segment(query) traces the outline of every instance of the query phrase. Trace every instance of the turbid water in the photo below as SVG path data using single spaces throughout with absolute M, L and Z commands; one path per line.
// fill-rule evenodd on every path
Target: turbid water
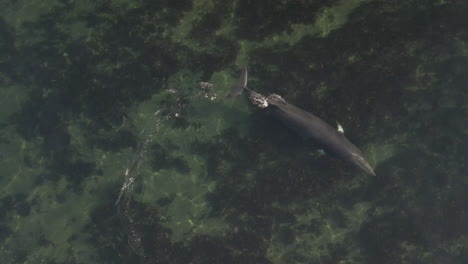
M 327 1 L 50 1 L 0 1 L 0 233 L 0 263 L 370 263 L 468 263 L 467 125 L 468 79 L 468 1 L 422 1 L 353 0 Z M 301 138 L 245 98 L 225 99 L 244 64 L 249 64 L 249 88 L 261 94 L 278 94 L 294 105 L 325 120 L 329 124 L 341 123 L 347 138 L 362 150 L 377 176 L 369 176 L 344 161 L 318 153 L 318 142 Z

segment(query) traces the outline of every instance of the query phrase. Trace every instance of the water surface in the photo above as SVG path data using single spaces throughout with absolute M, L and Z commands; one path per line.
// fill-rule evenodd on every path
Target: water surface
M 468 41 L 468 4 L 463 1 L 391 1 L 383 0 L 299 1 L 52 1 L 21 0 L 0 2 L 0 263 L 378 263 L 468 263 L 467 163 Z M 362 149 L 378 176 L 372 177 L 339 160 L 318 154 L 316 143 L 303 140 L 244 99 L 224 100 L 244 64 L 249 65 L 249 88 L 264 94 L 277 93 L 293 104 L 317 115 L 333 125 L 338 120 L 349 139 Z

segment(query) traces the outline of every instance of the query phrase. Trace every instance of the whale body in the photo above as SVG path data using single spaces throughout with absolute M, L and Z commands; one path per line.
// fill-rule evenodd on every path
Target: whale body
M 239 79 L 227 98 L 233 98 L 242 94 L 246 94 L 253 104 L 261 108 L 268 108 L 271 112 L 273 117 L 298 134 L 304 137 L 313 139 L 321 145 L 326 152 L 352 164 L 368 174 L 375 176 L 374 170 L 368 163 L 360 149 L 348 140 L 342 132 L 342 129 L 338 130 L 327 123 L 318 117 L 293 105 L 286 102 L 281 96 L 274 94 L 267 96 L 257 93 L 247 88 L 247 67 L 244 66 Z

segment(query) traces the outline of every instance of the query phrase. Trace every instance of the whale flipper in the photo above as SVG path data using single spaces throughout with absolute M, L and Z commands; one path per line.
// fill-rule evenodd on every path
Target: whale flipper
M 340 125 L 338 121 L 336 121 L 337 125 L 337 131 L 341 133 L 342 134 L 344 134 L 344 130 L 342 126 Z

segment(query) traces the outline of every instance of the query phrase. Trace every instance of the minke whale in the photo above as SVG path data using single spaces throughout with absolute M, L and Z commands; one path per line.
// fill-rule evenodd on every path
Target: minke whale
M 247 69 L 246 64 L 243 68 L 239 79 L 230 92 L 227 98 L 233 98 L 244 93 L 248 97 L 253 104 L 260 108 L 268 108 L 272 113 L 273 117 L 294 131 L 299 135 L 306 138 L 311 138 L 320 144 L 326 152 L 343 160 L 350 163 L 370 175 L 375 176 L 375 172 L 366 160 L 361 150 L 348 140 L 344 135 L 342 127 L 338 124 L 338 129 L 334 128 L 318 117 L 295 106 L 286 102 L 282 97 L 276 94 L 265 96 L 255 92 L 247 88 L 247 80 L 248 76 Z

